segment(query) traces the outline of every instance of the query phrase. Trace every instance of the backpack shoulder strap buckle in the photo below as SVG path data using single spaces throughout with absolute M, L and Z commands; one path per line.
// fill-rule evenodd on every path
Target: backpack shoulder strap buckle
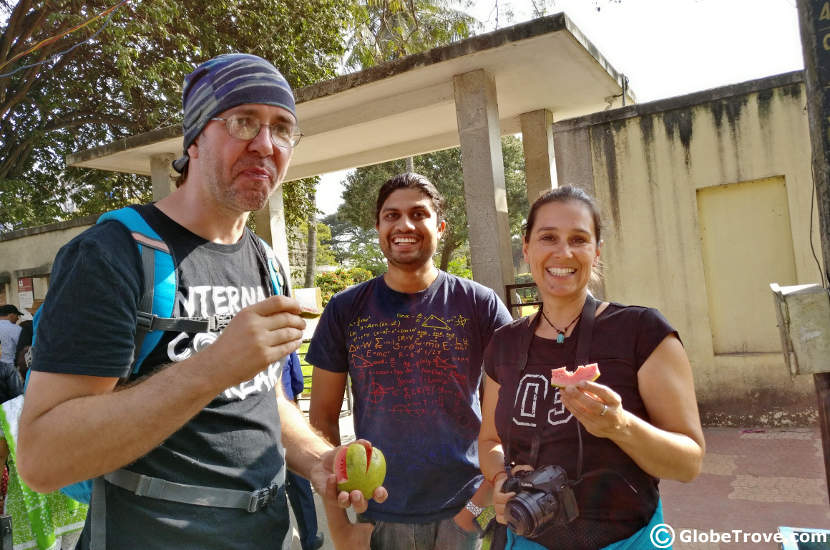
M 248 505 L 247 512 L 254 513 L 266 507 L 278 492 L 278 485 L 272 485 L 269 487 L 265 487 L 252 492 Z
M 233 317 L 233 314 L 218 314 L 208 317 L 208 332 L 220 332 L 229 325 Z
M 137 311 L 137 328 L 144 330 L 148 332 L 154 329 L 154 320 L 158 317 L 151 313 L 146 312 L 142 311 Z

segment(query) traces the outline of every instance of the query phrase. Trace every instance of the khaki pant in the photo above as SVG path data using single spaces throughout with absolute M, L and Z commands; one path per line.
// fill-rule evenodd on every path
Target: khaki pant
M 466 532 L 454 522 L 451 517 L 440 521 L 423 524 L 396 523 L 379 521 L 374 522 L 374 528 L 371 540 L 371 550 L 481 550 L 481 539 L 477 532 Z

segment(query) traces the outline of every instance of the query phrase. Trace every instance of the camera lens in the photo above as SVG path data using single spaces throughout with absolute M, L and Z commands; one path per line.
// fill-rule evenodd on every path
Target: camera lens
M 518 495 L 512 498 L 506 503 L 505 514 L 508 524 L 515 534 L 525 536 L 534 530 L 535 524 L 533 516 L 527 508 L 521 498 L 523 495 Z
M 516 534 L 523 536 L 531 536 L 546 528 L 548 524 L 555 516 L 559 508 L 556 496 L 543 492 L 521 492 L 506 503 L 505 514 L 509 525 Z

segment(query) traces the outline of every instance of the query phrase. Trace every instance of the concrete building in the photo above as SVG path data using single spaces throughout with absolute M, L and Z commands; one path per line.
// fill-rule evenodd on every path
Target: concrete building
M 513 283 L 499 135 L 521 132 L 524 139 L 529 199 L 558 182 L 582 185 L 597 195 L 607 221 L 603 251 L 606 276 L 601 293 L 618 302 L 657 306 L 679 330 L 693 364 L 699 400 L 705 420 L 710 423 L 765 424 L 810 423 L 816 420 L 811 381 L 790 379 L 783 361 L 768 283 L 793 284 L 819 280 L 810 249 L 810 234 L 819 248 L 817 219 L 810 209 L 812 186 L 805 92 L 799 72 L 651 103 L 619 107 L 633 99 L 622 78 L 562 14 L 519 25 L 297 91 L 298 113 L 306 138 L 296 153 L 289 179 L 460 145 L 462 150 L 474 278 L 504 294 L 504 284 Z M 47 287 L 52 258 L 60 246 L 83 229 L 83 220 L 0 235 L 0 301 L 18 302 L 17 284 L 24 277 L 39 277 L 41 293 Z M 167 128 L 69 156 L 74 165 L 152 175 L 157 198 L 170 191 L 168 161 L 181 151 L 181 128 Z M 281 196 L 275 196 L 268 208 L 258 214 L 258 228 L 285 253 Z
M 460 146 L 462 150 L 472 267 L 476 279 L 504 295 L 504 285 L 513 281 L 506 194 L 499 136 L 523 132 L 531 191 L 551 185 L 553 157 L 550 121 L 582 115 L 629 103 L 634 99 L 623 78 L 564 14 L 556 14 L 499 30 L 296 90 L 297 115 L 305 137 L 295 152 L 285 181 Z M 68 156 L 67 163 L 74 166 L 151 175 L 156 199 L 170 193 L 169 162 L 181 153 L 181 128 L 177 126 L 153 131 Z M 257 213 L 257 228 L 263 238 L 270 241 L 283 260 L 288 260 L 281 193 L 274 194 L 268 207 Z
M 568 120 L 553 124 L 559 183 L 576 183 L 595 193 L 608 225 L 602 252 L 606 273 L 603 293 L 617 301 L 658 307 L 679 330 L 693 365 L 701 413 L 708 423 L 756 424 L 816 421 L 815 397 L 810 376 L 791 380 L 784 364 L 769 283 L 788 285 L 821 281 L 810 243 L 820 253 L 817 213 L 810 212 L 812 195 L 811 151 L 802 74 L 798 72 Z

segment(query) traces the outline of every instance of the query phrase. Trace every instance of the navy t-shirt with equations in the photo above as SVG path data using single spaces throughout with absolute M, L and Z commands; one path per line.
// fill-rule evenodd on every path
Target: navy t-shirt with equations
M 493 291 L 475 282 L 441 272 L 428 289 L 415 293 L 400 293 L 389 288 L 381 276 L 337 294 L 328 304 L 312 339 L 306 360 L 316 367 L 335 372 L 348 372 L 352 380 L 356 437 L 367 439 L 383 451 L 387 461 L 387 475 L 384 485 L 390 495 L 382 505 L 371 500 L 365 516 L 376 520 L 409 523 L 423 523 L 450 517 L 460 510 L 476 489 L 481 479 L 478 462 L 477 439 L 481 418 L 478 390 L 481 378 L 483 352 L 496 328 L 512 320 L 509 313 Z

